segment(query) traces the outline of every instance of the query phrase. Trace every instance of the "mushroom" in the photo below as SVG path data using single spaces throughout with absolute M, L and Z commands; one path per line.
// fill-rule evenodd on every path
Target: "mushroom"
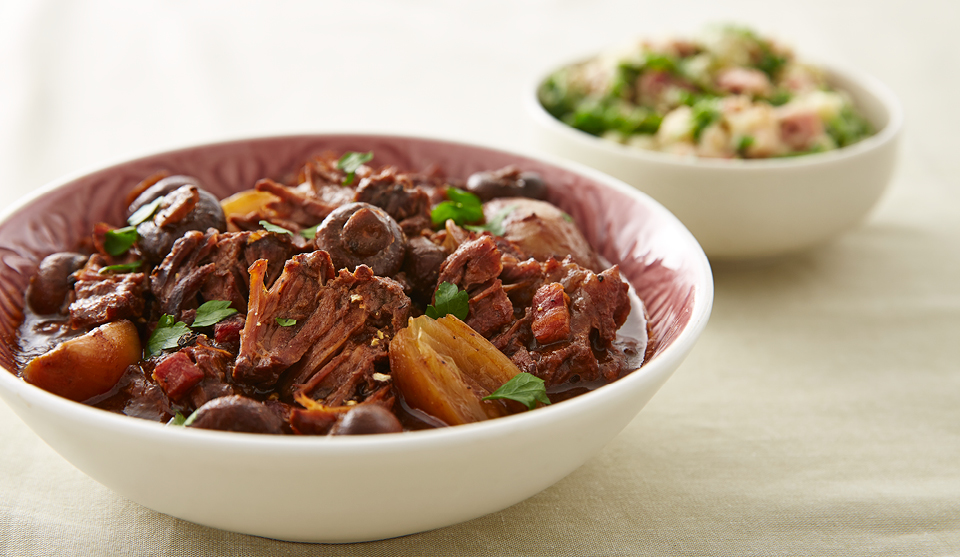
M 498 197 L 524 197 L 536 199 L 546 199 L 547 189 L 539 174 L 532 172 L 525 172 L 514 166 L 508 166 L 499 170 L 474 173 L 467 180 L 467 190 L 476 195 L 485 202 Z
M 315 241 L 316 247 L 327 252 L 330 256 L 335 268 L 340 269 L 346 268 L 353 273 L 358 265 L 365 265 L 371 268 L 376 275 L 389 276 L 399 271 L 404 258 L 406 239 L 398 223 L 383 210 L 367 203 L 355 202 L 340 207 L 328 215 L 317 230 Z
M 52 254 L 44 258 L 41 262 L 36 276 L 31 279 L 26 295 L 27 303 L 34 312 L 41 315 L 54 314 L 61 310 L 68 292 L 72 285 L 72 274 L 81 268 L 88 261 L 88 256 L 77 253 L 63 252 Z
M 187 176 L 171 176 L 158 182 L 140 194 L 128 208 L 128 215 L 133 215 L 137 210 L 161 197 L 163 197 L 153 215 L 137 225 L 137 232 L 140 238 L 137 245 L 141 253 L 148 259 L 155 262 L 161 261 L 169 252 L 174 242 L 187 232 L 193 230 L 205 231 L 210 227 L 222 232 L 226 230 L 226 219 L 218 199 L 213 195 L 202 188 L 195 178 Z

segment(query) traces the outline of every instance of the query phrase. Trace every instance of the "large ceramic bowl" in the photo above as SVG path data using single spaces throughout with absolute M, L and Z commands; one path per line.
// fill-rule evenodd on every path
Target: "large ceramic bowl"
M 542 108 L 536 93 L 546 76 L 534 83 L 526 98 L 536 146 L 547 152 L 589 165 L 622 180 L 647 193 L 674 213 L 691 231 L 711 258 L 739 259 L 782 255 L 822 244 L 862 222 L 881 197 L 892 177 L 903 120 L 901 105 L 892 91 L 874 78 L 852 71 L 826 67 L 827 80 L 833 87 L 847 92 L 878 133 L 853 145 L 834 151 L 788 158 L 757 160 L 723 160 L 687 157 L 637 149 L 606 141 L 561 123 Z
M 471 425 L 407 433 L 335 438 L 256 435 L 169 427 L 96 409 L 52 395 L 0 369 L 0 397 L 50 446 L 80 470 L 122 496 L 163 513 L 216 528 L 286 540 L 324 542 L 346 542 L 389 538 L 454 524 L 508 507 L 546 488 L 584 463 L 630 422 L 687 355 L 708 320 L 714 290 L 708 261 L 690 233 L 665 209 L 645 195 L 593 170 L 481 147 L 429 139 L 360 135 L 320 135 L 255 139 L 197 147 L 147 157 L 59 181 L 4 212 L 0 226 L 0 364 L 14 371 L 14 349 L 26 285 L 43 255 L 70 247 L 98 221 L 123 222 L 126 191 L 143 177 L 162 169 L 197 176 L 210 191 L 220 196 L 251 187 L 260 176 L 284 177 L 310 156 L 326 151 L 375 151 L 376 162 L 419 171 L 436 162 L 450 177 L 463 178 L 476 171 L 514 164 L 541 173 L 550 188 L 549 198 L 574 217 L 594 247 L 621 270 L 647 304 L 655 337 L 654 356 L 643 367 L 615 383 L 580 397 L 527 413 Z

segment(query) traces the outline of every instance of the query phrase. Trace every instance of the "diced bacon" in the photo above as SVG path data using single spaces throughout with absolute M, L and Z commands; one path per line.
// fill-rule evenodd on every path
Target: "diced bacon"
M 537 290 L 533 299 L 533 320 L 530 328 L 538 342 L 542 344 L 547 344 L 568 338 L 571 331 L 569 305 L 569 297 L 565 292 L 562 284 L 556 282 L 544 285 Z
M 245 316 L 237 314 L 229 318 L 222 320 L 214 325 L 214 339 L 217 344 L 224 345 L 238 345 L 240 341 L 240 334 L 245 324 Z
M 814 112 L 796 112 L 783 116 L 780 121 L 780 130 L 781 140 L 795 150 L 802 151 L 810 148 L 818 137 L 823 133 L 824 129 L 821 119 Z
M 767 96 L 771 93 L 772 87 L 769 79 L 766 74 L 759 70 L 750 68 L 736 67 L 732 67 L 720 71 L 717 76 L 717 87 L 722 90 L 730 93 L 739 94 L 746 94 L 760 96 Z
M 176 352 L 165 357 L 155 367 L 153 377 L 172 400 L 178 400 L 203 379 L 204 374 L 185 352 Z

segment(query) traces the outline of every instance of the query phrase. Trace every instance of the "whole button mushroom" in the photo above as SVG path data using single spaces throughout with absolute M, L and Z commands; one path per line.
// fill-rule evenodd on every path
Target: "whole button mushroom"
M 504 197 L 524 197 L 536 199 L 546 199 L 547 189 L 539 174 L 532 172 L 525 172 L 514 166 L 509 166 L 499 170 L 474 173 L 467 180 L 467 190 L 476 195 L 483 201 L 488 201 L 495 198 Z
M 148 260 L 159 262 L 166 256 L 175 241 L 188 231 L 194 230 L 205 231 L 210 227 L 222 232 L 226 230 L 226 219 L 218 199 L 202 188 L 196 179 L 188 176 L 171 176 L 158 182 L 140 194 L 128 208 L 128 215 L 132 215 L 141 207 L 162 197 L 159 205 L 151 217 L 137 225 L 137 232 L 140 238 L 137 245 L 140 251 Z
M 317 231 L 315 242 L 317 248 L 326 251 L 337 269 L 345 268 L 352 272 L 361 264 L 370 267 L 376 275 L 389 276 L 399 271 L 404 258 L 406 238 L 396 221 L 383 210 L 367 203 L 355 202 L 340 207 L 328 215 Z
M 274 411 L 263 404 L 254 400 L 237 395 L 231 395 L 222 397 L 209 401 L 196 410 L 189 427 L 227 431 L 253 433 L 276 434 L 283 433 L 283 422 Z
M 402 426 L 397 417 L 390 411 L 378 405 L 372 404 L 361 404 L 348 411 L 337 425 L 331 430 L 331 435 L 356 435 L 386 433 L 397 433 L 402 431 Z
M 49 255 L 42 260 L 39 266 L 37 275 L 31 278 L 26 295 L 27 302 L 32 310 L 40 315 L 53 314 L 60 311 L 71 286 L 71 274 L 83 267 L 89 257 L 78 253 L 62 252 Z

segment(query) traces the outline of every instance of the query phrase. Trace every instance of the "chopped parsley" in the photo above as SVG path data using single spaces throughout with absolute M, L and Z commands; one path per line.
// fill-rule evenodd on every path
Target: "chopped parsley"
M 720 118 L 720 113 L 717 107 L 717 102 L 713 99 L 702 99 L 694 104 L 691 108 L 692 112 L 691 118 L 692 122 L 692 133 L 694 141 L 698 142 L 703 131 L 709 126 Z
M 456 285 L 444 281 L 437 289 L 435 296 L 435 304 L 427 306 L 425 314 L 432 319 L 438 319 L 446 315 L 451 314 L 462 320 L 466 319 L 469 312 L 469 294 L 464 290 L 459 290 Z
M 141 267 L 142 263 L 141 261 L 134 261 L 134 262 L 123 264 L 108 265 L 98 270 L 98 274 L 119 273 L 127 273 L 136 271 Z
M 180 346 L 179 342 L 182 337 L 192 334 L 191 330 L 184 322 L 180 321 L 175 322 L 174 316 L 165 313 L 160 319 L 156 327 L 147 342 L 146 349 L 147 357 L 152 357 L 167 349 L 176 348 Z
M 175 416 L 166 425 L 175 426 L 181 426 L 185 427 L 190 425 L 196 420 L 198 415 L 196 410 L 190 414 L 190 416 L 186 417 L 179 411 L 177 411 Z
M 129 225 L 134 226 L 141 224 L 153 216 L 163 200 L 163 196 L 159 196 L 154 200 L 139 207 L 127 220 Z
M 505 232 L 503 222 L 507 216 L 517 208 L 516 204 L 505 207 L 499 211 L 484 224 L 480 225 L 468 225 L 464 227 L 469 230 L 477 232 L 487 231 L 496 236 L 503 236 Z
M 748 148 L 753 145 L 755 139 L 751 136 L 741 136 L 737 143 L 736 151 L 739 156 L 744 157 Z
M 215 300 L 210 300 L 201 305 L 196 311 L 196 315 L 191 327 L 204 327 L 213 325 L 226 318 L 238 312 L 237 310 L 231 307 L 231 301 Z
M 300 235 L 305 238 L 309 240 L 315 239 L 317 231 L 321 223 L 318 224 L 300 231 Z
M 345 153 L 337 162 L 337 168 L 347 173 L 342 183 L 345 187 L 353 183 L 355 172 L 364 164 L 373 159 L 373 152 L 362 153 L 349 151 Z
M 520 372 L 488 396 L 481 400 L 506 399 L 513 400 L 526 405 L 529 410 L 533 410 L 538 402 L 549 405 L 550 401 L 546 393 L 545 384 L 543 380 L 531 374 L 524 372 Z
M 104 249 L 112 256 L 118 256 L 123 254 L 128 251 L 139 238 L 138 234 L 134 226 L 127 226 L 127 227 L 111 230 L 105 233 L 104 240 Z
M 291 319 L 276 317 L 275 321 L 279 326 L 284 327 L 289 327 L 295 325 L 298 321 L 295 319 Z
M 450 218 L 457 224 L 462 225 L 468 223 L 481 221 L 484 217 L 481 200 L 475 194 L 451 187 L 446 192 L 448 200 L 440 203 L 431 211 L 431 220 L 434 226 L 441 226 Z
M 272 232 L 293 235 L 293 232 L 283 227 L 275 225 L 265 220 L 260 220 L 259 224 L 264 227 L 265 230 Z

